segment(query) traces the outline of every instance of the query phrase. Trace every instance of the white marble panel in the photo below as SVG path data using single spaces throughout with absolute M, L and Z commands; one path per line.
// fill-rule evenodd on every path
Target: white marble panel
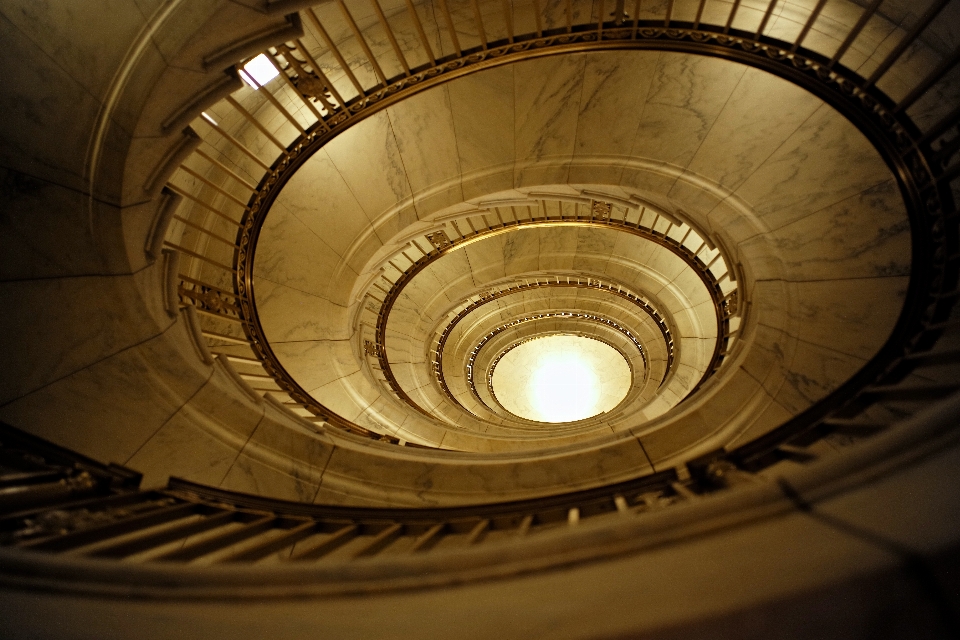
M 771 404 L 771 399 L 754 378 L 742 369 L 736 369 L 730 373 L 722 392 L 715 393 L 712 397 L 710 403 L 698 409 L 689 416 L 685 416 L 677 420 L 680 432 L 672 444 L 677 447 L 672 454 L 669 449 L 670 441 L 673 437 L 672 429 L 664 429 L 643 439 L 646 448 L 649 438 L 654 437 L 662 441 L 660 455 L 666 457 L 677 454 L 683 446 L 693 444 L 710 433 L 738 426 Z M 656 460 L 650 449 L 651 459 Z M 688 421 L 693 423 L 686 427 Z
M 670 285 L 676 291 L 678 295 L 683 295 L 686 299 L 688 304 L 692 307 L 703 302 L 707 302 L 712 305 L 712 300 L 706 287 L 697 272 L 689 268 L 684 264 L 683 269 L 679 274 L 672 279 Z
M 25 280 L 33 278 L 50 278 L 82 274 L 87 275 L 127 272 L 129 267 L 123 255 L 106 255 L 98 246 L 115 241 L 112 237 L 100 237 L 99 233 L 108 229 L 107 220 L 113 220 L 118 224 L 119 211 L 108 205 L 92 201 L 85 194 L 15 171 L 0 167 L 0 280 Z M 89 218 L 91 205 L 95 208 L 95 216 L 100 224 L 92 230 Z M 140 239 L 138 250 L 143 254 L 144 239 Z
M 414 192 L 418 193 L 439 183 L 459 177 L 460 164 L 450 98 L 445 84 L 413 96 L 387 109 L 407 178 Z
M 348 420 L 353 420 L 379 396 L 381 392 L 366 377 L 362 370 L 314 389 L 309 390 L 310 395 L 326 407 Z
M 643 108 L 657 65 L 660 53 L 642 51 L 638 52 L 614 52 L 592 53 L 585 56 L 583 84 L 579 105 L 579 116 L 577 121 L 575 155 L 611 155 L 625 156 L 630 154 L 633 139 L 639 125 Z
M 798 298 L 796 290 L 796 283 L 787 282 L 780 280 L 762 280 L 754 283 L 748 295 L 748 299 L 751 303 L 751 314 L 755 314 L 757 322 L 768 327 L 777 327 L 794 336 L 799 335 L 800 317 Z
M 391 359 L 391 369 L 396 380 L 400 387 L 409 393 L 424 386 L 419 380 L 419 366 L 405 362 L 400 361 L 394 362 Z
M 411 195 L 411 189 L 390 120 L 384 111 L 371 116 L 326 144 L 323 148 L 371 221 L 401 200 Z
M 387 330 L 389 335 L 396 335 L 408 338 L 414 338 L 416 334 L 416 328 L 419 322 L 420 315 L 416 309 L 405 303 L 402 307 L 395 306 L 391 311 Z
M 399 333 L 391 327 L 389 327 L 386 336 L 386 348 L 390 363 L 412 362 L 421 363 L 425 361 L 422 338 L 413 338 L 408 335 Z
M 220 483 L 237 457 L 244 441 L 240 439 L 232 443 L 213 436 L 200 424 L 205 418 L 182 409 L 166 423 L 125 465 L 142 473 L 144 477 L 142 483 L 144 487 L 162 487 L 171 475 L 214 486 Z
M 825 54 L 832 56 L 840 44 L 847 36 L 852 28 L 859 21 L 864 9 L 855 2 L 828 2 L 824 7 L 813 28 L 804 42 L 804 46 Z M 884 17 L 891 5 L 888 3 L 881 15 L 875 14 L 867 23 L 840 62 L 849 68 L 857 68 L 864 58 L 870 55 L 896 26 Z M 796 21 L 797 17 L 795 7 L 797 3 L 790 2 L 784 8 L 781 14 L 782 18 Z M 837 43 L 830 47 L 818 46 L 817 34 L 822 34 L 831 38 Z M 809 8 L 801 13 L 809 13 Z M 851 51 L 857 55 L 850 56 Z
M 217 485 L 223 478 L 263 416 L 263 405 L 257 406 L 247 397 L 238 391 L 235 384 L 221 367 L 215 366 L 211 377 L 201 389 L 146 442 L 123 463 L 144 474 L 143 486 L 159 486 L 165 483 L 168 476 L 176 476 L 203 483 Z
M 718 206 L 723 203 L 728 194 L 727 190 L 709 179 L 687 170 L 682 173 L 666 194 L 675 210 L 684 212 L 695 221 L 703 222 L 703 215 L 714 210 Z M 662 217 L 655 223 L 656 230 L 661 233 L 666 232 L 668 236 L 680 242 L 685 232 L 685 227 L 673 225 L 667 231 L 668 221 Z
M 645 269 L 659 274 L 662 279 L 668 282 L 672 282 L 676 278 L 682 273 L 691 268 L 680 258 L 668 249 L 659 245 L 655 245 L 649 256 L 643 263 Z
M 28 39 L 37 46 L 66 73 L 94 96 L 103 96 L 114 78 L 115 71 L 120 65 L 128 45 L 143 27 L 145 22 L 144 14 L 131 2 L 102 1 L 85 3 L 81 8 L 58 4 L 36 3 L 29 0 L 13 0 L 4 4 L 0 14 Z M 103 19 L 108 13 L 109 21 Z
M 543 29 L 550 29 L 566 28 L 567 8 L 569 6 L 571 10 L 573 24 L 580 24 L 586 22 L 594 22 L 596 15 L 596 2 L 592 0 L 556 0 L 546 0 L 541 3 L 543 18 Z
M 431 265 L 421 271 L 411 280 L 404 285 L 395 305 L 401 305 L 406 308 L 419 310 L 426 307 L 435 305 L 437 299 L 446 300 L 443 294 L 442 282 L 437 276 L 435 265 Z M 386 284 L 381 281 L 382 286 Z M 446 256 L 440 259 L 445 260 Z
M 392 1 L 383 3 L 383 8 L 392 29 L 396 35 L 400 48 L 403 52 L 409 66 L 413 69 L 431 63 L 422 44 L 414 22 L 414 17 L 410 15 L 405 3 Z M 440 43 L 437 24 L 431 4 L 414 2 L 415 10 L 432 53 L 436 58 L 440 53 Z
M 321 149 L 316 153 L 295 172 L 278 196 L 274 206 L 282 206 L 320 237 L 341 257 L 345 256 L 348 249 L 369 228 L 370 223 L 355 196 L 325 151 Z
M 749 342 L 749 347 L 744 358 L 740 363 L 740 368 L 763 386 L 768 393 L 775 396 L 784 382 L 784 377 L 788 372 L 797 348 L 798 340 L 779 329 L 760 324 L 755 327 L 753 334 L 746 337 Z
M 268 280 L 321 298 L 330 299 L 329 291 L 332 277 L 340 261 L 339 255 L 321 237 L 283 206 L 274 206 L 266 218 L 258 239 L 254 267 L 254 273 L 257 280 Z
M 220 486 L 231 490 L 248 492 L 263 496 L 305 502 L 312 502 L 317 490 L 323 470 L 333 450 L 333 446 L 322 437 L 306 431 L 275 407 L 267 403 L 264 407 L 264 415 Z
M 800 87 L 766 72 L 755 69 L 747 69 L 688 166 L 689 170 L 711 179 L 726 187 L 736 188 L 760 166 L 820 105 L 821 101 Z
M 791 418 L 792 414 L 775 402 L 770 402 L 756 418 L 748 422 L 739 434 L 732 437 L 727 446 L 731 448 L 751 441 L 771 431 Z
M 771 228 L 775 229 L 890 179 L 890 173 L 879 155 L 867 140 L 852 124 L 831 108 L 824 104 L 792 135 L 736 190 L 736 194 L 750 204 Z
M 585 57 L 581 55 L 569 55 L 544 58 L 519 63 L 514 66 L 515 88 L 515 139 L 517 159 L 527 162 L 560 161 L 560 165 L 542 175 L 538 173 L 533 179 L 524 177 L 524 169 L 518 164 L 517 184 L 547 184 L 547 174 L 562 180 L 566 177 L 565 163 L 573 156 L 579 100 L 582 88 Z
M 332 381 L 349 375 L 360 369 L 349 340 L 318 340 L 299 342 L 271 342 L 271 348 L 285 369 L 305 390 L 325 385 Z
M 744 66 L 713 58 L 665 52 L 661 54 L 632 147 L 632 155 L 664 161 L 683 167 L 690 162 L 746 70 Z
M 691 310 L 693 314 L 697 319 L 698 325 L 697 337 L 702 338 L 716 338 L 718 329 L 717 322 L 716 309 L 712 300 L 706 300 L 692 307 Z
M 539 251 L 540 237 L 536 230 L 523 230 L 506 235 L 503 244 L 503 259 L 506 275 L 512 275 L 534 271 L 538 268 L 539 260 Z
M 381 504 L 442 504 L 482 503 L 499 500 L 518 499 L 547 494 L 560 487 L 573 490 L 624 479 L 651 470 L 640 446 L 631 438 L 626 438 L 589 456 L 540 456 L 537 464 L 531 465 L 526 457 L 508 463 L 493 465 L 481 464 L 469 459 L 454 461 L 446 465 L 428 464 L 422 461 L 384 455 L 375 460 L 361 451 L 338 447 L 332 456 L 324 474 L 321 492 L 326 488 L 363 499 L 379 499 Z
M 442 286 L 449 288 L 460 286 L 473 287 L 472 273 L 466 253 L 462 250 L 457 250 L 445 255 L 442 259 L 435 262 L 423 271 L 431 271 Z
M 362 424 L 366 423 L 373 425 L 378 424 L 396 434 L 404 425 L 413 423 L 409 410 L 398 401 L 381 396 L 368 406 L 358 419 L 358 423 Z
M 134 276 L 94 276 L 0 282 L 0 304 L 5 310 L 0 319 L 0 332 L 6 336 L 23 336 L 8 346 L 7 355 L 16 366 L 0 379 L 0 402 L 7 402 L 156 336 L 173 322 L 165 317 L 166 327 L 157 324 L 149 307 L 137 303 L 140 293 Z
M 284 285 L 274 283 L 264 279 L 256 279 L 255 284 L 255 298 L 261 322 L 270 344 L 281 342 L 315 340 L 335 340 L 346 339 L 350 334 L 348 309 L 318 297 Z
M 960 66 L 955 66 L 944 78 L 929 90 L 908 109 L 906 113 L 911 118 L 921 131 L 926 131 L 931 129 L 943 118 L 949 113 L 951 106 L 960 103 Z
M 501 234 L 471 244 L 463 249 L 469 263 L 475 285 L 481 287 L 491 282 L 505 277 L 505 244 L 507 236 Z
M 614 231 L 585 228 L 578 228 L 576 252 L 573 265 L 575 270 L 582 272 L 597 273 L 604 273 L 606 265 L 610 260 L 620 234 Z
M 0 124 L 0 165 L 83 192 L 90 188 L 84 174 L 89 138 L 89 123 L 95 122 L 101 104 L 84 85 L 77 81 L 5 15 L 0 15 L 0 41 L 5 42 L 0 57 L 0 75 L 4 78 L 5 88 L 0 105 L 5 116 Z M 114 163 L 121 157 L 127 140 L 113 127 L 114 138 L 106 140 L 105 156 Z M 119 185 L 110 184 L 117 189 L 105 196 L 116 198 L 119 194 Z M 105 70 L 105 66 L 86 80 L 92 82 Z M 116 54 L 103 52 L 104 65 Z M 124 19 L 122 29 L 129 29 L 132 25 Z M 69 105 L 69 108 L 50 108 L 50 105 Z M 37 25 L 38 35 L 48 30 Z M 12 7 L 5 7 L 4 12 L 13 13 Z M 71 54 L 64 52 L 67 60 Z
M 796 283 L 800 321 L 797 337 L 803 341 L 832 348 L 837 351 L 866 360 L 872 357 L 887 340 L 901 312 L 909 280 L 907 276 L 895 277 Z
M 359 43 L 352 35 L 345 37 L 349 28 L 336 5 L 331 3 L 326 5 L 316 5 L 311 9 L 319 14 L 320 20 L 328 31 L 340 52 L 357 79 L 361 87 L 369 88 L 378 85 L 380 81 L 369 60 Z M 314 55 L 318 63 L 346 100 L 355 95 L 356 91 L 351 81 L 346 77 L 342 68 L 337 61 L 329 52 L 324 41 L 317 35 L 316 40 L 324 43 Z M 337 14 L 332 19 L 323 17 L 325 12 Z M 335 32 L 338 27 L 345 33 L 338 37 Z M 352 3 L 352 7 L 368 8 L 362 4 Z M 306 23 L 306 29 L 312 31 L 312 24 Z M 378 43 L 377 48 L 382 48 Z
M 0 407 L 0 417 L 10 424 L 101 461 L 122 463 L 159 429 L 205 382 L 211 370 L 200 362 L 181 323 L 173 326 L 164 334 L 123 350 Z
M 910 272 L 911 256 L 910 226 L 903 201 L 895 181 L 889 180 L 863 192 L 850 197 L 781 228 L 767 237 L 790 279 L 806 279 L 863 278 L 905 275 Z M 745 248 L 762 240 L 757 239 L 743 244 Z
M 616 242 L 611 253 L 611 258 L 605 271 L 612 276 L 620 278 L 627 282 L 632 280 L 631 274 L 636 271 L 637 265 L 645 265 L 650 259 L 656 249 L 656 244 L 629 233 L 617 233 L 615 236 Z
M 293 459 L 283 459 L 277 456 L 275 465 L 266 464 L 256 457 L 241 453 L 236 459 L 219 485 L 221 489 L 271 498 L 306 503 L 312 503 L 319 487 L 319 482 L 304 475 L 301 462 Z
M 578 232 L 576 228 L 562 227 L 560 228 L 544 228 L 540 230 L 539 263 L 539 269 L 546 271 L 553 270 L 570 270 L 573 266 L 573 258 L 576 252 Z
M 899 101 L 906 97 L 915 86 L 924 78 L 936 69 L 942 57 L 920 41 L 909 46 L 891 67 L 877 81 L 876 86 L 895 101 Z M 867 63 L 861 67 L 865 69 L 874 66 Z M 898 32 L 896 36 L 903 37 Z
M 837 352 L 833 350 L 801 341 L 797 346 L 795 354 L 788 369 L 784 373 L 784 384 L 774 393 L 775 400 L 789 411 L 796 413 L 803 410 L 814 402 L 822 398 L 848 379 L 866 364 L 866 360 Z

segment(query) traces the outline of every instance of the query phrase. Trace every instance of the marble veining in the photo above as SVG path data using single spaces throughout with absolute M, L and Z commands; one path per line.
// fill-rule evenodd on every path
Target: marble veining
M 514 65 L 516 109 L 515 134 L 517 159 L 540 159 L 559 156 L 568 157 L 573 155 L 576 131 L 577 109 L 582 91 L 585 55 L 572 55 L 543 58 Z
M 830 279 L 860 277 L 882 277 L 907 275 L 910 271 L 911 255 L 910 225 L 896 181 L 889 180 L 807 216 L 778 230 L 770 238 L 792 279 Z
M 412 193 L 400 151 L 387 113 L 380 112 L 355 125 L 345 134 L 335 138 L 323 148 L 370 220 L 374 220 L 382 213 Z
M 346 332 L 348 312 L 347 308 L 310 294 L 282 284 L 278 284 L 265 279 L 257 279 L 255 283 L 257 304 L 262 326 L 271 343 L 278 342 L 312 340 L 343 339 L 349 336 Z
M 413 96 L 396 105 L 389 107 L 387 111 L 407 178 L 415 193 L 441 182 L 460 175 L 460 163 L 450 99 L 446 85 Z
M 860 132 L 848 121 L 830 107 L 823 105 L 736 190 L 736 195 L 750 203 L 771 229 L 776 229 L 821 208 L 835 203 L 889 179 L 890 173 L 878 154 Z
M 278 196 L 275 204 L 284 207 L 332 248 L 341 257 L 370 223 L 363 209 L 325 150 L 319 150 L 293 174 L 285 187 Z
M 606 53 L 586 54 L 583 75 L 583 86 L 580 98 L 575 151 L 576 155 L 596 154 L 625 156 L 630 154 L 633 137 L 638 128 L 645 100 L 653 79 L 660 55 L 656 52 L 638 52 L 629 56 Z
M 744 66 L 710 58 L 664 52 L 660 56 L 643 110 L 643 115 L 634 136 L 631 155 L 655 158 L 683 167 L 689 163 L 746 70 Z
M 820 105 L 820 100 L 806 91 L 769 73 L 754 69 L 747 69 L 700 145 L 688 166 L 689 170 L 708 177 L 729 188 L 735 189 L 761 165 Z
M 284 206 L 274 206 L 265 221 L 257 247 L 254 269 L 255 278 L 282 284 L 322 298 L 330 299 L 330 274 L 335 270 L 340 262 L 339 256 L 325 241 Z M 350 276 L 357 277 L 353 272 L 348 269 Z

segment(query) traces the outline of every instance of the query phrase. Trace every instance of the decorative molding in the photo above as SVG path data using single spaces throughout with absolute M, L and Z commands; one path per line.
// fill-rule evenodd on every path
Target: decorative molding
M 466 410 L 452 393 L 447 385 L 443 371 L 442 359 L 447 339 L 458 324 L 468 315 L 484 305 L 509 295 L 542 288 L 557 287 L 567 287 L 582 288 L 599 291 L 625 299 L 649 315 L 660 331 L 667 349 L 667 361 L 664 377 L 670 371 L 674 361 L 674 340 L 665 320 L 653 306 L 641 297 L 621 287 L 616 287 L 591 278 L 586 282 L 572 281 L 558 277 L 555 281 L 533 282 L 519 283 L 482 295 L 480 299 L 466 306 L 449 321 L 442 332 L 434 350 L 435 357 L 433 362 L 434 374 L 444 394 L 452 401 Z M 476 394 L 471 372 L 468 377 L 470 386 L 478 400 L 483 401 Z M 647 366 L 646 352 L 640 348 L 645 367 Z M 381 368 L 387 376 L 381 360 Z M 472 365 L 473 356 L 470 361 Z
M 214 359 L 203 336 L 201 327 L 196 309 L 192 305 L 187 305 L 181 308 L 181 313 L 185 320 L 188 335 L 200 359 L 205 365 L 212 366 L 214 362 Z
M 230 364 L 229 359 L 226 355 L 221 354 L 216 357 L 215 361 L 224 371 L 230 380 L 252 400 L 259 405 L 264 403 L 264 397 L 244 380 L 234 367 Z
M 179 280 L 180 252 L 172 249 L 161 249 L 161 253 L 163 262 L 162 280 L 164 300 L 164 308 L 170 318 L 175 318 L 180 311 L 179 299 L 177 293 L 177 284 Z
M 717 371 L 725 358 L 729 332 L 729 317 L 723 304 L 725 297 L 717 279 L 705 263 L 692 251 L 675 239 L 650 229 L 611 217 L 598 218 L 562 219 L 543 216 L 501 224 L 488 229 L 480 229 L 454 240 L 450 246 L 427 253 L 408 268 L 393 285 L 385 298 L 378 315 L 376 333 L 378 345 L 386 345 L 386 327 L 393 305 L 399 297 L 404 287 L 420 272 L 435 261 L 451 252 L 484 238 L 522 228 L 533 228 L 554 226 L 598 227 L 626 232 L 656 243 L 668 249 L 685 262 L 700 278 L 711 297 L 714 304 L 718 336 L 709 366 L 691 393 Z M 625 294 L 620 289 L 604 288 L 599 281 L 588 278 L 586 283 L 554 283 L 549 286 L 581 286 L 594 287 L 623 297 L 644 308 L 664 331 L 665 325 L 652 307 L 638 296 Z M 432 415 L 414 402 L 400 386 L 393 375 L 386 350 L 382 348 L 379 360 L 381 371 L 394 394 L 406 403 L 425 415 Z M 445 394 L 449 395 L 449 389 L 442 385 Z M 672 348 L 672 339 L 664 337 Z

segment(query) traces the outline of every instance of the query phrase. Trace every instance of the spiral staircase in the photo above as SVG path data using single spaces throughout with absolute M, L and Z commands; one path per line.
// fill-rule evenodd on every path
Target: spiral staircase
M 3 272 L 5 362 L 0 414 L 0 628 L 4 637 L 515 637 L 957 637 L 960 633 L 958 589 L 960 358 L 956 302 L 960 269 L 960 1 L 743 1 L 273 0 L 10 4 L 0 8 L 5 30 Z M 576 421 L 543 422 L 515 411 L 504 373 L 527 347 L 560 335 L 598 342 L 622 358 L 627 382 L 606 410 Z

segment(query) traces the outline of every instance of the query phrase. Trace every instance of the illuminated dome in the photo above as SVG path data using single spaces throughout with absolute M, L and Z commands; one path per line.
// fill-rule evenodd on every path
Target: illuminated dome
M 611 346 L 596 339 L 565 335 L 552 335 L 521 343 L 503 354 L 493 370 L 492 389 L 498 402 L 508 411 L 520 417 L 539 422 L 571 422 L 591 417 L 611 410 L 624 399 L 632 383 L 633 372 L 624 355 Z

